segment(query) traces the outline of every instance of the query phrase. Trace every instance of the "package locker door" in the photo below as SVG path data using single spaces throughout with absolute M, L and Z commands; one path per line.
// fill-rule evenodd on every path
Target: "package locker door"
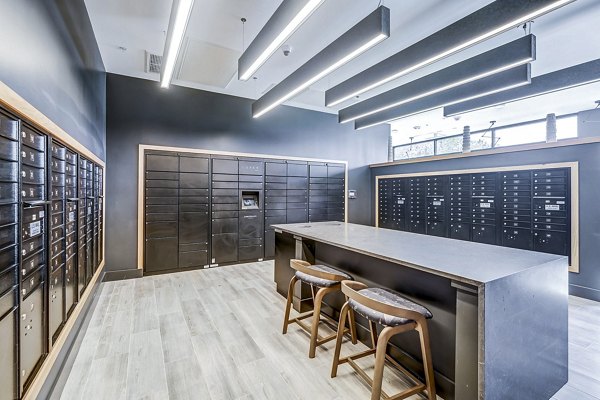
M 531 197 L 532 189 L 531 171 L 508 171 L 500 174 L 501 184 L 502 206 L 502 246 L 531 250 L 533 246 L 532 229 L 532 201 Z
M 570 207 L 569 200 L 570 176 L 568 168 L 548 170 L 537 170 L 532 172 L 533 182 L 533 249 L 537 251 L 570 256 Z
M 93 218 L 94 204 L 95 203 L 93 195 L 93 176 L 94 164 L 88 160 L 86 174 L 86 234 L 86 283 L 88 285 L 95 271 L 94 258 L 94 243 L 93 239 L 94 227 L 93 229 L 94 222 Z
M 310 163 L 308 167 L 309 171 L 308 199 L 309 211 L 308 222 L 319 222 L 329 220 L 328 211 L 328 188 L 327 165 L 324 163 Z M 300 223 L 305 221 L 296 221 Z
M 48 314 L 50 347 L 53 345 L 62 328 L 65 317 L 65 302 L 64 273 L 66 261 L 66 220 L 65 216 L 66 194 L 66 148 L 52 139 L 51 143 L 50 194 L 50 216 L 49 220 L 51 236 L 50 245 L 50 266 L 48 288 Z
M 275 233 L 271 226 L 274 224 L 285 224 L 287 221 L 286 215 L 287 203 L 286 191 L 287 187 L 287 164 L 283 161 L 267 161 L 265 164 L 265 198 L 264 205 L 265 221 L 264 246 L 265 258 L 273 258 L 275 255 Z
M 304 162 L 296 161 L 287 161 L 287 168 L 286 197 L 286 217 L 287 223 L 297 223 L 308 222 L 309 202 L 308 198 L 309 184 L 309 169 L 313 167 Z M 325 178 L 326 176 L 326 165 L 323 166 Z
M 239 172 L 238 179 L 240 202 L 239 201 L 238 230 L 238 259 L 241 261 L 254 261 L 261 260 L 265 257 L 264 252 L 264 233 L 265 229 L 264 222 L 264 191 L 265 185 L 264 181 L 265 161 L 261 159 L 247 158 L 239 158 Z
M 18 218 L 19 214 L 18 208 L 19 148 L 19 124 L 17 120 L 0 113 L 0 257 L 0 400 L 12 400 L 18 397 L 17 377 L 18 373 L 17 330 L 18 300 L 17 272 L 19 268 L 18 264 L 19 230 Z
M 230 263 L 238 261 L 238 256 L 239 240 L 238 236 L 239 198 L 239 183 L 238 181 L 239 163 L 237 159 L 233 158 L 212 158 L 211 191 L 212 212 L 211 225 L 211 264 L 215 264 Z
M 423 234 L 426 233 L 426 196 L 427 192 L 426 185 L 426 179 L 423 177 L 412 177 L 407 179 L 406 177 L 409 194 L 409 205 L 407 230 L 414 233 L 419 233 Z
M 21 175 L 21 214 L 22 220 L 21 227 L 21 264 L 20 283 L 19 370 L 20 390 L 22 394 L 29 385 L 46 352 L 47 336 L 45 300 L 48 257 L 48 250 L 45 246 L 48 242 L 48 208 L 46 180 L 48 170 L 46 150 L 47 146 L 47 137 L 25 126 L 21 126 L 21 171 L 28 171 L 25 176 Z
M 452 175 L 448 177 L 449 193 L 450 227 L 449 232 L 449 237 L 454 239 L 463 240 L 471 240 L 472 222 L 472 192 L 471 175 L 466 174 L 460 175 Z
M 210 231 L 209 202 L 209 158 L 189 155 L 180 155 L 179 160 L 179 243 L 178 268 L 199 267 L 207 266 L 209 262 L 208 255 Z
M 78 158 L 77 178 L 78 186 L 77 191 L 78 195 L 77 200 L 77 245 L 78 249 L 77 264 L 77 283 L 79 295 L 80 297 L 83 293 L 87 285 L 86 266 L 87 254 L 86 250 L 87 238 L 86 208 L 87 186 L 87 165 L 88 161 L 84 158 L 80 156 Z
M 427 218 L 426 233 L 429 235 L 445 237 L 449 234 L 447 233 L 448 223 L 446 193 L 446 189 L 448 181 L 447 177 L 443 176 L 433 176 L 426 179 L 427 190 L 426 205 L 426 220 Z
M 77 269 L 78 245 L 77 231 L 78 219 L 78 203 L 77 180 L 77 155 L 67 149 L 65 155 L 65 195 L 66 199 L 65 212 L 65 240 L 66 246 L 65 283 L 65 316 L 70 315 L 78 299 Z
M 497 173 L 479 173 L 471 175 L 472 181 L 471 189 L 472 203 L 472 241 L 489 244 L 498 244 L 497 231 L 498 224 L 497 217 L 501 206 L 497 205 Z
M 342 222 L 345 221 L 345 164 L 340 164 L 328 163 L 327 168 L 327 219 L 331 221 L 338 221 Z
M 145 179 L 145 271 L 150 273 L 178 268 L 178 216 L 179 194 L 179 158 L 176 153 L 168 155 L 147 153 L 145 157 L 146 164 Z

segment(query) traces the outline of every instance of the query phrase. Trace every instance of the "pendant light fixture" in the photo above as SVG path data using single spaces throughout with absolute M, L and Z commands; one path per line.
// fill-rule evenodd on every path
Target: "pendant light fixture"
M 303 24 L 318 7 L 322 4 L 324 0 L 284 0 L 255 38 L 238 60 L 238 79 L 245 81 L 251 77 L 277 49 L 281 47 L 290 36 L 294 33 L 297 28 Z
M 400 77 L 453 54 L 536 18 L 574 1 L 575 0 L 497 0 L 462 19 L 444 28 L 347 80 L 326 91 L 326 106 L 334 106 Z
M 535 36 L 530 34 L 521 38 L 451 66 L 391 90 L 343 109 L 339 111 L 339 122 L 344 123 L 361 118 L 429 96 L 456 87 L 478 80 L 535 60 Z
M 531 82 L 531 71 L 530 64 L 526 64 L 456 87 L 440 92 L 433 96 L 430 96 L 391 108 L 355 121 L 355 129 L 362 129 L 420 113 L 451 104 L 486 95 L 499 92 L 527 84 Z
M 190 15 L 194 4 L 194 0 L 173 0 L 173 2 L 166 39 L 163 62 L 160 79 L 161 87 L 168 88 L 172 79 L 177 59 L 185 34 Z
M 254 118 L 258 118 L 282 103 L 297 95 L 313 84 L 359 55 L 363 53 L 388 37 L 390 32 L 390 15 L 388 7 L 380 6 L 374 11 L 304 64 L 259 99 L 252 104 L 252 114 Z
M 542 95 L 583 85 L 600 81 L 600 58 L 592 61 L 587 62 L 532 78 L 530 85 L 517 88 L 467 101 L 452 104 L 444 107 L 444 116 L 452 116 L 511 102 Z

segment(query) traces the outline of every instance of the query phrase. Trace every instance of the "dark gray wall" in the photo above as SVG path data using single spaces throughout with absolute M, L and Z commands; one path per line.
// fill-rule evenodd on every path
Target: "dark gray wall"
M 136 268 L 137 244 L 137 184 L 138 144 L 146 144 L 299 157 L 344 160 L 349 162 L 349 188 L 358 190 L 358 199 L 349 201 L 349 222 L 372 224 L 371 211 L 373 207 L 368 164 L 386 161 L 389 125 L 355 132 L 351 124 L 339 125 L 335 115 L 282 106 L 258 119 L 253 119 L 251 115 L 252 100 L 174 86 L 163 91 L 156 82 L 109 74 L 107 80 L 107 165 L 106 218 L 107 270 L 123 270 Z
M 477 168 L 499 167 L 504 166 L 579 161 L 580 181 L 579 203 L 580 211 L 580 274 L 570 273 L 570 293 L 600 301 L 600 209 L 597 202 L 600 197 L 600 143 L 590 144 L 494 155 L 462 158 L 409 164 L 376 168 L 372 169 L 372 187 L 374 197 L 374 177 L 379 175 Z
M 0 0 L 0 79 L 69 134 L 101 158 L 105 158 L 105 85 L 106 75 L 92 28 L 83 0 Z

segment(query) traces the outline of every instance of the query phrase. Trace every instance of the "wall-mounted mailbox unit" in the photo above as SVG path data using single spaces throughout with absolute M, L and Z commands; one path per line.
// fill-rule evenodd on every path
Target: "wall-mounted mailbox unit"
M 67 321 L 101 261 L 102 255 L 102 214 L 103 168 L 81 157 L 78 152 L 10 113 L 0 109 L 0 400 L 11 400 L 21 398 L 25 395 L 50 350 L 54 347 Z
M 413 174 L 377 176 L 377 227 L 385 228 L 536 251 L 571 256 L 572 252 L 571 167 L 540 167 L 533 168 L 521 167 L 515 170 L 491 171 L 464 171 L 435 175 L 430 173 L 414 175 Z

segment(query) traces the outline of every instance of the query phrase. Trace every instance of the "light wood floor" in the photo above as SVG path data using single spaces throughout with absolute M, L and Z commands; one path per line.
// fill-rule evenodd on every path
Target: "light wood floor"
M 369 389 L 348 365 L 341 365 L 336 379 L 329 378 L 334 343 L 319 348 L 315 359 L 308 359 L 308 337 L 298 326 L 292 324 L 286 336 L 281 334 L 284 299 L 274 291 L 272 262 L 262 262 L 123 281 L 101 283 L 99 300 L 61 395 L 61 399 L 167 399 L 230 400 L 275 399 L 346 400 L 371 398 Z M 600 400 L 600 303 L 571 297 L 570 304 L 570 382 L 555 396 L 555 400 Z M 386 369 L 384 389 L 393 394 L 404 385 L 400 378 Z M 347 340 L 342 351 L 354 352 L 365 346 L 353 347 Z M 371 365 L 372 359 L 365 358 L 362 366 Z

